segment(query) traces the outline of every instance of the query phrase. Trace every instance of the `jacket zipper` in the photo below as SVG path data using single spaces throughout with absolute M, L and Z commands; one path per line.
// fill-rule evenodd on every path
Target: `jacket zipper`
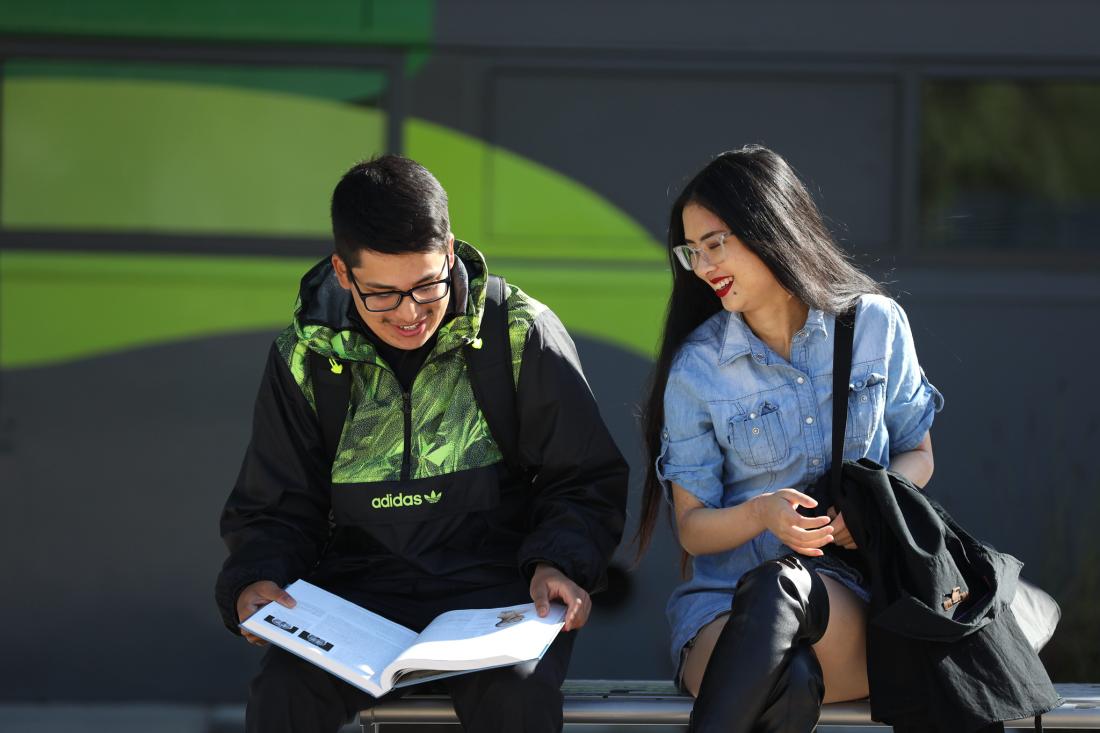
M 411 391 L 402 391 L 402 397 L 404 424 L 404 446 L 402 463 L 401 468 L 401 481 L 408 481 L 411 473 L 411 438 L 412 434 Z

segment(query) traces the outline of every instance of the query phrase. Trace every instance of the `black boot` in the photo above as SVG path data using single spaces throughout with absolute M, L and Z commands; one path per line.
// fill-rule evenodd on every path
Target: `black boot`
M 824 688 L 821 668 L 810 646 L 821 638 L 828 624 L 829 608 L 827 589 L 819 576 L 806 568 L 792 555 L 779 560 L 766 562 L 742 576 L 736 589 L 729 619 L 719 636 L 705 671 L 692 714 L 689 733 L 762 733 L 774 731 L 796 733 L 812 731 L 818 719 Z

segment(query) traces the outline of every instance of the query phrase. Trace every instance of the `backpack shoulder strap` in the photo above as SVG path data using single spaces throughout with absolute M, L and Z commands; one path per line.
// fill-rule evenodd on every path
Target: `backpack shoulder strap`
M 849 387 L 853 349 L 856 309 L 854 305 L 850 310 L 837 314 L 835 320 L 832 403 L 832 459 L 830 483 L 831 497 L 840 496 L 840 487 L 842 472 L 844 436 L 846 429 Z
M 309 351 L 308 358 L 318 419 L 320 425 L 323 448 L 329 465 L 334 461 L 349 407 L 351 383 L 350 372 L 346 365 L 338 360 L 327 358 L 313 351 Z
M 519 457 L 519 422 L 516 401 L 516 386 L 513 373 L 512 352 L 508 327 L 507 290 L 504 278 L 494 275 L 488 275 L 486 304 L 479 339 L 464 348 L 470 381 L 478 406 L 485 417 L 492 436 L 501 450 L 505 463 L 519 476 L 524 472 Z
M 506 463 L 519 476 L 523 471 L 519 455 L 519 425 L 506 300 L 507 289 L 504 278 L 489 274 L 484 317 L 479 340 L 465 347 L 465 355 L 469 368 L 468 372 L 475 398 Z M 310 351 L 308 358 L 324 451 L 329 465 L 334 461 L 346 418 L 350 399 L 350 376 L 345 364 Z

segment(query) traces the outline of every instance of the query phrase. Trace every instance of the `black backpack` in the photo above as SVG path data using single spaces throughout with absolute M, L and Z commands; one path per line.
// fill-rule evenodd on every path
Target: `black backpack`
M 518 447 L 519 422 L 516 404 L 516 387 L 513 375 L 512 354 L 508 326 L 505 279 L 489 274 L 484 315 L 479 340 L 465 346 L 465 356 L 474 396 L 506 463 L 515 475 L 524 475 Z M 346 417 L 350 398 L 350 375 L 340 362 L 328 359 L 311 350 L 309 360 L 317 412 L 322 434 L 322 439 L 329 465 L 333 463 Z

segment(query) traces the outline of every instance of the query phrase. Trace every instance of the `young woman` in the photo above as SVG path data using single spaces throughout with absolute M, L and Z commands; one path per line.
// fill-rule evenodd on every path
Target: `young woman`
M 835 315 L 855 308 L 856 320 L 849 394 L 844 450 L 845 459 L 869 458 L 924 486 L 933 472 L 929 427 L 943 400 L 919 367 L 905 312 L 867 276 L 852 266 L 833 242 L 812 199 L 787 163 L 770 149 L 752 146 L 718 156 L 689 182 L 672 207 L 669 231 L 673 289 L 654 381 L 645 416 L 646 441 L 651 461 L 645 484 L 639 546 L 644 552 L 664 499 L 670 500 L 680 543 L 693 560 L 691 578 L 674 591 L 667 608 L 678 682 L 696 698 L 692 719 L 693 731 L 811 731 L 823 702 L 863 698 L 868 691 L 865 654 L 865 590 L 859 573 L 821 550 L 830 543 L 855 548 L 842 516 L 830 507 L 828 516 L 804 517 L 796 509 L 818 504 L 807 492 L 830 468 L 833 341 Z

